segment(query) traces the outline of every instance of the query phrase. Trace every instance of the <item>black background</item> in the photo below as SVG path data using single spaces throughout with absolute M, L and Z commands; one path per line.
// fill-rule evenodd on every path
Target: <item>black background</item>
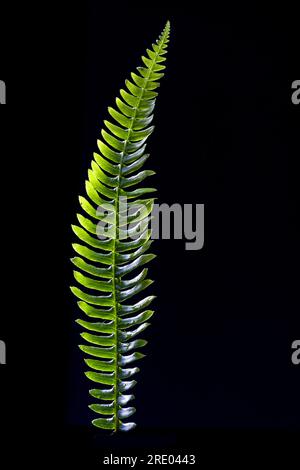
M 7 82 L 7 105 L 1 109 L 2 213 L 4 288 L 2 292 L 1 336 L 8 344 L 8 365 L 1 368 L 1 417 L 3 442 L 12 443 L 19 451 L 12 456 L 35 461 L 37 447 L 45 450 L 44 457 L 69 464 L 84 460 L 100 464 L 101 456 L 112 452 L 127 455 L 134 452 L 193 449 L 201 459 L 221 456 L 233 462 L 238 448 L 244 445 L 248 456 L 264 449 L 268 458 L 280 452 L 283 441 L 293 448 L 300 422 L 300 369 L 291 362 L 291 343 L 300 336 L 297 269 L 299 264 L 298 197 L 297 160 L 299 156 L 299 109 L 291 103 L 291 83 L 298 78 L 296 37 L 297 25 L 293 12 L 264 11 L 254 6 L 213 8 L 203 7 L 143 7 L 133 2 L 107 5 L 89 1 L 64 10 L 51 3 L 4 12 L 6 27 L 1 30 L 1 78 Z M 85 176 L 106 111 L 144 51 L 158 35 L 169 18 L 172 28 L 166 75 L 162 83 L 155 113 L 156 129 L 148 145 L 160 203 L 205 203 L 205 242 L 202 251 L 185 251 L 184 241 L 155 241 L 154 250 L 158 256 L 150 268 L 157 297 L 152 325 L 145 335 L 149 341 L 135 393 L 138 427 L 132 434 L 112 437 L 91 429 L 87 380 L 83 376 L 82 357 L 77 347 L 79 331 L 74 322 L 79 314 L 68 287 L 72 282 L 71 243 L 74 239 L 70 228 L 78 208 L 77 195 L 82 193 Z

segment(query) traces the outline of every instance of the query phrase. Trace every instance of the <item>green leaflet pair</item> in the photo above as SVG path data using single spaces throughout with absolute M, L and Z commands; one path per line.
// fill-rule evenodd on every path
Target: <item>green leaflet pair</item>
M 72 292 L 79 299 L 78 306 L 86 316 L 76 321 L 86 330 L 81 335 L 85 343 L 79 347 L 87 356 L 85 362 L 88 368 L 86 376 L 97 385 L 89 393 L 96 400 L 89 406 L 98 416 L 92 422 L 97 428 L 126 431 L 135 428 L 135 422 L 124 422 L 135 413 L 135 408 L 129 405 L 134 396 L 130 391 L 137 382 L 132 378 L 139 370 L 134 363 L 145 356 L 138 350 L 148 343 L 136 337 L 149 326 L 149 320 L 154 312 L 148 308 L 154 298 L 151 294 L 138 301 L 128 300 L 145 290 L 153 281 L 147 278 L 148 269 L 143 266 L 155 257 L 147 252 L 152 243 L 148 222 L 154 199 L 147 196 L 156 190 L 150 186 L 131 189 L 155 173 L 150 170 L 141 170 L 150 155 L 145 153 L 147 140 L 155 128 L 151 126 L 159 81 L 163 77 L 171 23 L 167 22 L 162 34 L 142 58 L 143 64 L 125 83 L 127 88 L 120 90 L 120 97 L 116 99 L 116 106 L 107 108 L 112 120 L 104 121 L 106 128 L 101 131 L 102 138 L 98 140 L 99 153 L 95 153 L 86 183 L 86 197 L 79 198 L 83 214 L 77 214 L 79 225 L 71 226 L 80 242 L 72 245 L 77 255 L 71 260 L 75 266 L 74 275 L 79 287 L 71 287 Z M 130 211 L 127 221 L 131 228 L 127 231 L 127 225 L 123 222 L 124 212 L 119 201 L 126 197 Z M 105 227 L 105 237 L 98 237 L 101 224 Z M 132 232 L 138 232 L 138 236 L 132 237 Z

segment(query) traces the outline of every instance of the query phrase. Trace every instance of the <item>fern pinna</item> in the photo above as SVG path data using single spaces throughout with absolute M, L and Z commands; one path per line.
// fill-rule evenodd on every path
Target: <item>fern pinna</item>
M 135 397 L 129 392 L 137 382 L 131 377 L 139 371 L 138 367 L 131 367 L 132 363 L 145 356 L 136 349 L 146 346 L 146 341 L 135 337 L 145 330 L 154 311 L 146 309 L 155 297 L 149 296 L 128 304 L 127 300 L 145 289 L 153 282 L 147 278 L 147 271 L 145 267 L 133 277 L 132 271 L 143 266 L 154 258 L 153 254 L 146 253 L 152 242 L 148 223 L 153 205 L 154 198 L 142 199 L 144 195 L 156 190 L 151 188 L 126 189 L 141 182 L 155 172 L 148 170 L 139 171 L 150 155 L 145 153 L 147 139 L 153 131 L 152 120 L 159 82 L 162 77 L 171 23 L 167 22 L 162 34 L 147 52 L 148 57 L 142 56 L 143 65 L 137 69 L 125 83 L 127 89 L 120 89 L 120 98 L 116 98 L 116 108 L 107 108 L 115 123 L 103 121 L 109 132 L 101 130 L 102 139 L 97 142 L 100 153 L 95 153 L 86 183 L 87 198 L 79 197 L 80 205 L 86 215 L 76 214 L 80 225 L 71 226 L 81 243 L 72 244 L 77 255 L 71 260 L 76 267 L 74 276 L 80 287 L 71 287 L 72 292 L 79 299 L 78 306 L 89 318 L 97 321 L 76 320 L 87 331 L 80 334 L 87 343 L 79 348 L 90 357 L 84 360 L 89 369 L 85 376 L 102 387 L 90 390 L 90 396 L 99 401 L 90 405 L 90 409 L 101 416 L 91 421 L 97 428 L 126 431 L 135 428 L 135 422 L 123 422 L 135 412 L 135 408 L 127 405 Z M 122 205 L 122 199 L 128 202 L 125 210 Z M 99 236 L 101 229 L 106 235 Z M 98 291 L 105 294 L 98 296 Z

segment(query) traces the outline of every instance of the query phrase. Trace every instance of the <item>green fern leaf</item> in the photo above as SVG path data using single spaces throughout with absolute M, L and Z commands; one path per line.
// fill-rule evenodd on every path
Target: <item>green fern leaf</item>
M 70 288 L 79 301 L 78 306 L 86 316 L 84 320 L 78 318 L 77 323 L 86 330 L 80 335 L 86 343 L 78 346 L 89 357 L 84 360 L 89 369 L 85 374 L 90 380 L 102 387 L 90 390 L 90 396 L 100 402 L 90 404 L 90 409 L 98 415 L 92 422 L 97 428 L 126 431 L 135 428 L 135 422 L 123 422 L 135 413 L 135 408 L 127 405 L 135 396 L 127 393 L 137 382 L 131 378 L 140 370 L 134 363 L 145 355 L 136 350 L 145 346 L 147 342 L 136 337 L 147 328 L 154 311 L 147 309 L 155 296 L 142 297 L 139 301 L 131 299 L 151 286 L 153 280 L 147 279 L 148 269 L 143 266 L 154 258 L 153 254 L 146 253 L 151 244 L 151 231 L 148 226 L 154 199 L 148 196 L 156 190 L 150 187 L 134 187 L 155 173 L 149 170 L 140 170 L 150 155 L 145 153 L 146 141 L 153 131 L 152 121 L 159 80 L 163 77 L 171 23 L 167 22 L 162 34 L 147 52 L 148 57 L 142 56 L 143 65 L 137 69 L 125 83 L 126 89 L 120 90 L 120 98 L 116 98 L 116 106 L 107 108 L 112 121 L 104 121 L 105 126 L 98 141 L 99 153 L 95 153 L 86 183 L 86 197 L 79 198 L 83 214 L 77 214 L 79 225 L 73 225 L 72 229 L 79 240 L 72 246 L 77 255 L 71 260 L 76 267 L 74 276 L 78 286 Z M 121 204 L 125 197 L 128 201 L 129 215 Z M 136 274 L 130 274 L 138 268 L 143 268 Z M 101 229 L 104 236 L 98 236 Z

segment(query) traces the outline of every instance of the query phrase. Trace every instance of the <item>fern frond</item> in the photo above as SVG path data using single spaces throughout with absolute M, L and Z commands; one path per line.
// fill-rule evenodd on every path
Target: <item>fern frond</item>
M 154 298 L 151 294 L 137 301 L 130 299 L 144 291 L 153 281 L 147 279 L 148 271 L 144 266 L 155 257 L 147 252 L 152 243 L 148 222 L 155 199 L 142 197 L 156 190 L 150 187 L 131 188 L 155 173 L 149 170 L 141 170 L 149 155 L 145 153 L 146 141 L 153 131 L 152 121 L 159 80 L 163 77 L 170 29 L 168 21 L 159 38 L 142 58 L 143 64 L 125 82 L 126 88 L 120 90 L 120 96 L 116 100 L 116 106 L 107 108 L 111 119 L 104 121 L 106 129 L 102 129 L 98 145 L 99 153 L 95 153 L 86 183 L 86 197 L 79 198 L 83 214 L 77 214 L 79 225 L 71 226 L 80 242 L 72 245 L 77 255 L 71 260 L 76 267 L 73 273 L 79 287 L 70 287 L 79 300 L 78 305 L 88 320 L 77 319 L 78 324 L 86 330 L 80 335 L 86 343 L 78 347 L 89 357 L 84 360 L 88 368 L 85 376 L 102 387 L 90 390 L 90 396 L 100 401 L 90 405 L 90 409 L 101 416 L 91 421 L 97 428 L 126 431 L 135 428 L 135 422 L 123 422 L 135 413 L 135 408 L 127 405 L 135 397 L 129 392 L 137 382 L 131 378 L 140 370 L 131 364 L 145 356 L 136 350 L 145 346 L 148 342 L 135 338 L 147 328 L 154 311 L 147 308 Z M 121 205 L 120 197 L 128 199 L 130 213 L 124 223 L 125 211 Z M 106 227 L 105 237 L 98 237 L 101 224 Z M 137 275 L 131 274 L 137 268 L 142 268 Z

